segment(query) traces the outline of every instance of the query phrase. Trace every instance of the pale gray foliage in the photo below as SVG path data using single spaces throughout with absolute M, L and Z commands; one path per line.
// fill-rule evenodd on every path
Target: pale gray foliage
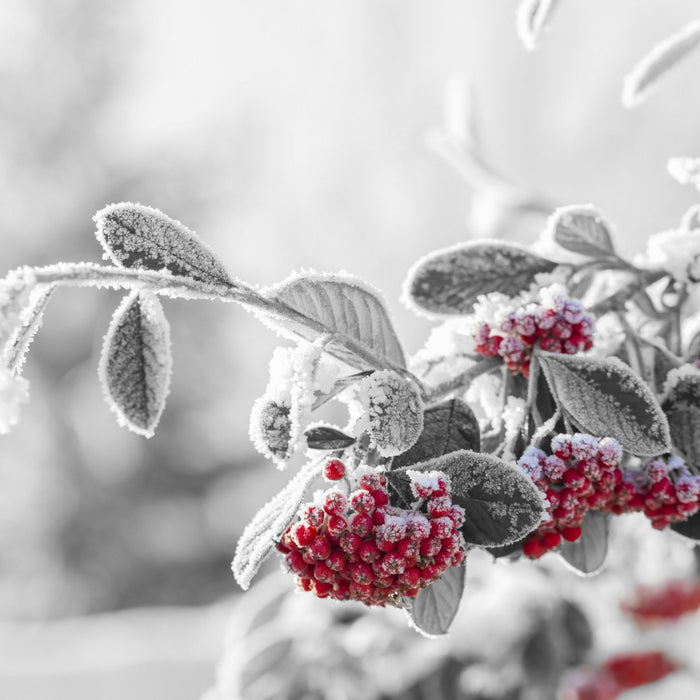
M 252 441 L 259 453 L 276 462 L 283 462 L 288 459 L 291 454 L 293 447 L 292 435 L 295 431 L 290 416 L 290 407 L 264 394 L 255 402 L 251 411 L 249 432 Z
M 700 19 L 689 23 L 680 31 L 668 37 L 652 48 L 635 66 L 624 79 L 622 95 L 622 104 L 629 109 L 635 107 L 647 99 L 658 86 L 661 79 L 676 65 L 700 45 Z
M 541 37 L 548 24 L 554 11 L 559 3 L 559 0 L 521 0 L 520 4 L 517 11 L 517 28 L 519 37 L 527 50 L 532 51 L 538 47 Z
M 343 341 L 343 336 L 355 342 L 361 350 L 366 349 L 380 360 L 388 361 L 388 364 L 405 368 L 406 364 L 404 353 L 395 331 L 385 304 L 378 292 L 356 277 L 344 274 L 326 274 L 310 272 L 293 276 L 266 291 L 266 296 L 281 302 L 319 324 L 323 332 L 334 338 L 327 345 L 327 351 L 352 366 L 361 369 L 374 368 L 372 363 L 359 355 Z M 271 318 L 266 319 L 278 327 L 282 326 L 296 332 L 301 331 L 303 338 L 312 339 L 320 333 L 309 334 L 309 328 L 298 329 L 292 319 Z
M 307 488 L 321 473 L 323 466 L 317 462 L 313 462 L 303 467 L 277 495 L 261 508 L 245 529 L 239 540 L 231 566 L 235 579 L 244 590 L 248 589 L 253 578 L 277 541 L 292 522 L 304 500 Z
M 578 540 L 571 542 L 563 541 L 558 552 L 565 563 L 576 573 L 585 576 L 595 575 L 603 568 L 608 554 L 609 526 L 609 515 L 596 510 L 591 510 L 585 515 L 582 527 L 582 533 Z
M 152 436 L 161 416 L 170 387 L 172 363 L 169 325 L 157 296 L 147 293 L 135 291 L 126 296 L 115 312 L 104 340 L 98 372 L 108 404 L 117 416 L 119 424 L 147 437 Z
M 540 362 L 552 392 L 559 406 L 576 424 L 581 430 L 600 437 L 607 436 L 616 438 L 625 449 L 636 455 L 657 455 L 671 450 L 668 421 L 649 387 L 624 363 L 616 358 L 603 359 L 592 357 L 538 352 Z
M 593 205 L 572 205 L 559 208 L 553 213 L 548 222 L 548 226 L 551 227 L 554 240 L 562 247 L 573 252 L 591 256 L 610 255 L 614 253 L 612 238 L 613 227 Z
M 427 636 L 436 636 L 446 634 L 458 611 L 465 587 L 466 565 L 457 567 L 448 567 L 439 579 L 419 592 L 409 610 L 410 619 L 414 627 L 420 632 Z
M 109 205 L 95 214 L 94 219 L 97 224 L 96 236 L 102 245 L 108 258 L 121 267 L 159 271 L 164 269 L 172 274 L 216 285 L 230 286 L 234 284 L 225 269 L 199 237 L 182 224 L 153 208 L 129 202 Z

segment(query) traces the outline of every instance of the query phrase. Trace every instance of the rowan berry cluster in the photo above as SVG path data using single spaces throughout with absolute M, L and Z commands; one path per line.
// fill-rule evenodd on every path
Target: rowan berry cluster
M 593 316 L 586 312 L 580 301 L 560 295 L 552 296 L 546 303 L 530 303 L 507 314 L 499 320 L 490 323 L 485 321 L 478 324 L 473 333 L 476 343 L 475 352 L 488 357 L 500 356 L 513 375 L 521 373 L 528 378 L 532 348 L 538 344 L 543 350 L 556 353 L 573 354 L 590 349 L 593 344 L 592 338 L 594 326 Z
M 339 460 L 330 460 L 323 472 L 334 483 L 344 479 L 345 490 L 333 485 L 317 497 L 315 503 L 304 506 L 299 519 L 286 530 L 277 546 L 284 555 L 287 569 L 296 575 L 299 587 L 321 598 L 331 597 L 337 600 L 357 600 L 369 605 L 402 605 L 402 597 L 414 598 L 420 590 L 437 580 L 447 567 L 461 565 L 466 557 L 464 540 L 459 530 L 464 522 L 464 509 L 451 503 L 449 479 L 439 472 L 412 476 L 412 489 L 417 498 L 415 511 L 390 506 L 386 477 L 379 473 L 366 473 L 355 481 Z
M 580 537 L 583 518 L 590 509 L 618 515 L 628 512 L 642 512 L 651 520 L 652 528 L 663 529 L 670 523 L 684 521 L 700 509 L 700 477 L 692 476 L 679 458 L 672 458 L 668 464 L 656 460 L 643 467 L 620 470 L 622 450 L 618 442 L 611 437 L 597 438 L 586 434 L 556 435 L 551 444 L 553 454 L 549 455 L 535 447 L 528 447 L 518 462 L 520 470 L 532 479 L 545 495 L 547 502 L 546 514 L 539 528 L 528 537 L 523 546 L 523 553 L 534 560 L 559 546 L 562 540 L 575 541 Z

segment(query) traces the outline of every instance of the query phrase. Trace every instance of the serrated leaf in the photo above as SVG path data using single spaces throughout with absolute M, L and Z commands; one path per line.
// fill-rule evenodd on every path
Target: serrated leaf
M 570 251 L 594 257 L 614 255 L 612 236 L 613 227 L 593 205 L 573 205 L 557 209 L 552 216 L 548 224 L 552 228 L 554 240 L 563 248 Z
M 413 500 L 406 470 L 427 471 L 440 471 L 450 476 L 453 502 L 465 509 L 465 523 L 462 530 L 466 543 L 484 547 L 507 545 L 518 540 L 538 527 L 544 515 L 543 497 L 532 481 L 507 463 L 493 456 L 459 449 L 446 455 L 398 469 L 388 474 L 393 496 L 405 504 Z
M 99 374 L 108 403 L 117 416 L 119 424 L 147 437 L 152 436 L 162 413 L 169 390 L 172 364 L 169 326 L 158 298 L 154 295 L 142 292 L 133 292 L 126 296 L 115 312 L 104 340 L 99 367 Z
M 676 532 L 685 537 L 696 541 L 700 541 L 700 512 L 697 512 L 685 521 L 677 523 L 671 523 L 670 527 Z
M 315 462 L 304 466 L 283 489 L 257 512 L 253 519 L 245 528 L 238 543 L 231 567 L 236 580 L 243 590 L 248 589 L 253 578 L 277 542 L 296 516 L 310 484 L 321 474 L 323 466 Z
M 347 275 L 338 275 L 309 273 L 295 276 L 267 290 L 267 296 L 280 302 L 318 323 L 324 333 L 343 336 L 355 342 L 360 349 L 364 348 L 383 362 L 378 366 L 364 358 L 346 343 L 331 341 L 326 350 L 358 369 L 379 369 L 393 366 L 406 367 L 405 356 L 384 303 L 377 292 L 357 278 Z M 281 324 L 308 338 L 317 337 L 319 333 L 300 327 L 291 320 L 276 318 L 270 320 L 277 325 Z
M 689 464 L 696 468 L 700 468 L 700 374 L 688 374 L 678 378 L 661 405 L 668 419 L 672 444 Z
M 517 13 L 517 24 L 518 34 L 523 44 L 527 50 L 532 51 L 537 48 L 542 34 L 551 18 L 554 11 L 559 4 L 559 0 L 521 0 Z
M 563 541 L 559 551 L 560 555 L 569 567 L 578 573 L 585 575 L 593 575 L 600 572 L 605 563 L 608 551 L 609 529 L 609 515 L 596 510 L 590 510 L 584 517 L 582 525 L 582 533 L 578 540 L 573 542 Z
M 433 636 L 446 634 L 457 613 L 465 587 L 466 571 L 465 565 L 457 567 L 448 567 L 439 579 L 425 588 L 421 589 L 415 598 L 409 612 L 412 621 L 416 628 L 425 634 Z
M 537 273 L 548 272 L 556 268 L 556 263 L 537 256 L 517 246 L 500 242 L 477 241 L 458 245 L 436 251 L 422 258 L 409 272 L 404 285 L 403 299 L 409 305 L 421 311 L 436 315 L 469 314 L 479 295 L 500 292 L 508 296 L 514 296 L 529 287 Z
M 607 436 L 616 438 L 623 448 L 636 455 L 645 456 L 661 454 L 670 450 L 670 440 L 668 424 L 664 413 L 649 388 L 625 363 L 616 358 L 599 358 L 538 352 L 540 363 L 558 405 L 581 430 L 600 437 Z
M 343 449 L 355 443 L 356 439 L 333 427 L 324 425 L 311 428 L 305 431 L 305 434 L 308 447 L 312 449 L 329 450 L 334 450 Z
M 448 453 L 463 449 L 476 451 L 480 450 L 480 433 L 478 421 L 470 407 L 464 402 L 458 399 L 452 399 L 428 408 L 424 413 L 423 420 L 424 426 L 420 436 L 415 444 L 408 450 L 394 458 L 392 465 L 394 469 L 441 456 Z
M 107 206 L 96 213 L 94 219 L 97 224 L 97 237 L 110 259 L 120 267 L 159 271 L 165 269 L 175 275 L 211 284 L 229 286 L 234 284 L 226 270 L 199 237 L 178 221 L 172 219 L 156 209 L 133 203 L 120 203 Z
M 624 80 L 622 96 L 622 102 L 625 107 L 632 108 L 644 101 L 658 86 L 660 80 L 683 59 L 696 49 L 700 43 L 700 19 L 687 24 L 682 30 L 668 37 L 655 46 L 637 63 Z

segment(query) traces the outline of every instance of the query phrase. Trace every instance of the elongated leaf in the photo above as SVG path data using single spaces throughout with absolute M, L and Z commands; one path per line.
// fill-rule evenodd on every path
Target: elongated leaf
M 661 405 L 668 419 L 673 446 L 678 450 L 689 465 L 700 470 L 700 373 L 696 373 L 691 365 L 686 373 L 680 376 L 670 388 L 666 397 Z
M 664 413 L 647 385 L 624 363 L 615 357 L 606 359 L 539 352 L 540 362 L 552 392 L 559 406 L 581 430 L 600 437 L 607 436 L 616 438 L 625 449 L 636 455 L 656 455 L 670 451 L 669 427 Z
M 548 226 L 552 227 L 554 240 L 562 247 L 568 250 L 585 255 L 596 257 L 614 255 L 614 250 L 611 235 L 614 228 L 593 205 L 573 205 L 557 209 L 549 220 Z
M 308 447 L 312 449 L 329 450 L 338 450 L 349 446 L 355 443 L 356 439 L 331 426 L 322 425 L 309 428 L 305 432 Z
M 55 288 L 52 284 L 47 286 L 35 288 L 30 296 L 29 306 L 22 311 L 21 317 L 21 325 L 9 339 L 8 346 L 5 350 L 4 357 L 8 367 L 13 373 L 19 373 L 23 366 L 30 346 L 43 321 L 43 315 Z
M 257 513 L 245 529 L 238 543 L 232 563 L 232 571 L 237 582 L 244 590 L 248 589 L 253 578 L 279 539 L 294 519 L 304 499 L 307 488 L 321 473 L 323 466 L 314 462 L 303 467 L 287 485 Z
M 538 47 L 542 34 L 551 18 L 554 11 L 559 4 L 559 0 L 521 0 L 517 13 L 517 24 L 518 34 L 523 44 L 527 50 L 532 51 Z
M 453 399 L 431 407 L 424 412 L 424 425 L 423 430 L 418 440 L 410 449 L 394 458 L 392 465 L 394 469 L 441 456 L 448 453 L 463 449 L 478 451 L 480 447 L 480 434 L 478 422 L 471 408 L 464 402 L 458 399 Z
M 625 107 L 632 108 L 644 101 L 658 86 L 659 82 L 669 71 L 700 45 L 700 19 L 688 24 L 680 31 L 668 37 L 652 48 L 650 52 L 640 60 L 624 80 L 622 96 L 622 102 Z
M 337 334 L 353 340 L 360 349 L 364 348 L 377 357 L 402 368 L 406 366 L 403 350 L 394 329 L 384 302 L 376 291 L 357 278 L 346 275 L 338 275 L 309 273 L 295 276 L 267 290 L 267 296 L 279 301 L 319 324 L 319 330 L 310 334 L 317 337 L 320 333 Z M 374 367 L 372 362 L 364 359 L 346 343 L 331 342 L 326 349 L 352 366 L 362 369 L 387 368 L 386 362 L 380 367 Z M 309 338 L 309 329 L 303 329 L 289 320 L 269 319 L 275 325 L 282 325 Z
M 448 567 L 439 579 L 419 592 L 409 610 L 411 620 L 417 629 L 426 635 L 435 636 L 447 633 L 452 622 L 457 613 L 465 587 L 466 566 Z
M 609 516 L 597 510 L 591 510 L 585 515 L 582 526 L 582 533 L 579 539 L 573 542 L 562 541 L 559 553 L 563 560 L 576 572 L 583 575 L 593 575 L 599 572 L 605 563 L 608 551 L 609 529 Z
M 109 258 L 116 264 L 123 267 L 158 271 L 164 269 L 173 274 L 212 284 L 230 286 L 234 284 L 227 272 L 200 238 L 178 221 L 172 219 L 156 209 L 133 203 L 121 203 L 108 206 L 96 213 L 94 219 L 97 224 L 97 237 Z
M 480 295 L 499 291 L 508 296 L 513 296 L 529 287 L 536 273 L 551 271 L 556 267 L 556 263 L 537 256 L 517 246 L 500 242 L 476 241 L 438 250 L 422 258 L 409 272 L 404 285 L 403 300 L 416 311 L 438 316 L 470 313 L 474 303 Z
M 506 545 L 518 540 L 538 527 L 544 514 L 543 496 L 530 479 L 518 472 L 515 467 L 493 456 L 464 450 L 460 450 L 439 457 L 393 471 L 389 475 L 392 493 L 399 502 L 408 503 L 413 500 L 406 470 L 427 471 L 440 471 L 450 476 L 453 502 L 465 508 L 465 523 L 462 530 L 466 543 L 484 547 Z
M 172 365 L 169 325 L 165 317 L 159 300 L 153 294 L 133 292 L 126 296 L 115 312 L 104 340 L 99 367 L 99 374 L 108 403 L 117 416 L 119 424 L 147 437 L 152 436 L 162 413 L 169 390 Z

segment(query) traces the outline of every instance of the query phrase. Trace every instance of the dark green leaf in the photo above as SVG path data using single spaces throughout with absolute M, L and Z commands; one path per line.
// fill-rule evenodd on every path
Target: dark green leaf
M 157 297 L 147 293 L 131 292 L 123 301 L 115 312 L 104 341 L 99 368 L 99 373 L 105 392 L 106 397 L 120 424 L 147 437 L 151 437 L 160 418 L 169 391 L 172 363 L 169 326 Z
M 469 314 L 479 295 L 495 292 L 500 292 L 508 296 L 513 296 L 529 287 L 537 273 L 552 271 L 557 263 L 542 258 L 514 245 L 497 242 L 476 241 L 436 251 L 423 258 L 409 271 L 404 288 L 404 299 L 408 304 L 431 314 L 440 315 Z
M 122 267 L 158 271 L 164 269 L 175 275 L 212 284 L 230 286 L 234 284 L 227 272 L 200 238 L 178 221 L 172 219 L 156 209 L 132 203 L 120 203 L 111 205 L 97 212 L 94 218 L 97 224 L 97 237 L 111 260 Z
M 594 257 L 615 255 L 611 236 L 612 227 L 598 210 L 591 205 L 573 205 L 557 209 L 552 216 L 549 224 L 553 230 L 554 240 L 562 247 L 568 250 L 585 255 Z
M 409 612 L 414 625 L 422 632 L 428 635 L 441 635 L 447 632 L 458 610 L 465 587 L 465 566 L 448 567 L 439 579 L 420 591 L 414 600 Z
M 354 437 L 348 436 L 341 431 L 330 426 L 316 426 L 305 431 L 308 447 L 312 449 L 329 450 L 337 450 L 342 449 L 351 445 L 357 440 Z
M 609 528 L 609 515 L 596 510 L 591 510 L 585 515 L 582 526 L 582 533 L 578 540 L 573 542 L 563 541 L 559 551 L 560 555 L 569 566 L 578 573 L 585 575 L 592 575 L 599 573 L 605 562 L 608 550 Z
M 480 447 L 480 438 L 478 421 L 470 407 L 464 402 L 458 399 L 452 399 L 428 408 L 424 413 L 423 431 L 417 441 L 410 449 L 394 458 L 392 465 L 394 469 L 423 461 L 462 449 L 478 451 Z
M 689 466 L 696 469 L 700 468 L 700 374 L 692 373 L 679 377 L 661 405 L 668 419 L 673 446 L 679 451 Z
M 600 437 L 609 436 L 616 438 L 625 449 L 636 455 L 657 455 L 670 451 L 670 440 L 668 424 L 664 413 L 647 385 L 623 362 L 616 358 L 601 359 L 592 357 L 539 352 L 540 363 L 558 405 L 581 430 Z
M 394 500 L 405 505 L 415 500 L 410 489 L 410 480 L 405 471 L 414 470 L 422 472 L 439 471 L 449 475 L 451 482 L 453 502 L 465 509 L 465 523 L 462 529 L 467 544 L 486 547 L 507 545 L 520 539 L 538 527 L 544 514 L 544 507 L 542 494 L 529 479 L 504 461 L 490 455 L 461 450 L 440 457 L 399 469 L 388 474 Z

